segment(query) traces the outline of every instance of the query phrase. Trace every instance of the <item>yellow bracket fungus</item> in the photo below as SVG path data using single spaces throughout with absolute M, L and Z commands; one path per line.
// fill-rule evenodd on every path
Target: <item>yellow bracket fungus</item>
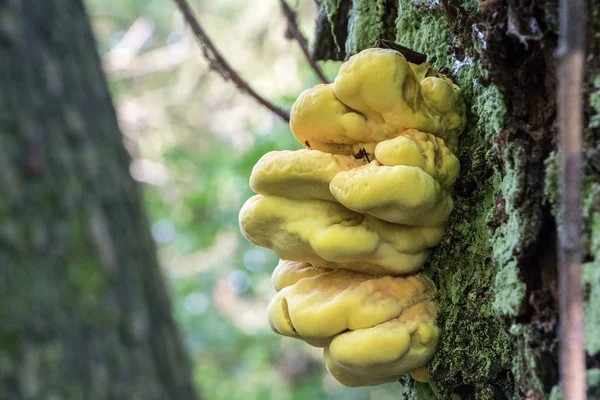
M 272 276 L 272 283 L 277 293 L 268 306 L 269 323 L 275 332 L 303 340 L 313 346 L 322 347 L 327 368 L 338 381 L 347 386 L 375 385 L 394 381 L 407 372 L 420 383 L 430 379 L 426 365 L 437 347 L 439 332 L 436 320 L 435 286 L 428 277 L 416 273 L 426 262 L 432 248 L 439 244 L 453 206 L 451 193 L 459 172 L 459 161 L 453 153 L 465 124 L 465 109 L 459 88 L 448 78 L 433 70 L 429 64 L 414 65 L 394 50 L 368 49 L 350 58 L 342 67 L 334 83 L 317 86 L 302 93 L 293 106 L 290 124 L 293 134 L 307 149 L 266 153 L 256 164 L 250 177 L 250 186 L 258 194 L 247 201 L 240 213 L 240 224 L 243 235 L 255 244 L 272 249 L 281 259 Z

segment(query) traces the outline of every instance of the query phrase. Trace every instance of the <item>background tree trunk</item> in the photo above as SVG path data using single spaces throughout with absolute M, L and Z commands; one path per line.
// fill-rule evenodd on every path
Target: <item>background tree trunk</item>
M 469 123 L 459 142 L 461 173 L 454 195 L 456 206 L 443 242 L 435 251 L 425 271 L 438 284 L 442 333 L 439 349 L 430 366 L 433 376 L 431 384 L 404 382 L 406 398 L 423 399 L 449 398 L 474 399 L 544 399 L 558 395 L 556 230 L 557 198 L 555 50 L 558 30 L 557 2 L 541 0 L 444 0 L 438 1 L 408 0 L 322 0 L 317 24 L 315 56 L 322 59 L 347 57 L 372 45 L 377 38 L 389 39 L 428 55 L 428 59 L 437 69 L 445 67 L 462 89 L 467 103 Z M 600 400 L 600 199 L 600 4 L 588 0 L 587 69 L 584 85 L 585 119 L 585 170 L 583 214 L 586 249 L 585 280 L 586 349 L 588 354 L 588 397 Z
M 165 399 L 184 400 L 196 398 L 190 379 L 190 369 L 171 315 L 170 301 L 161 275 L 141 202 L 139 190 L 128 174 L 129 158 L 124 148 L 86 14 L 79 0 L 26 1 L 22 0 L 0 0 L 0 272 L 0 399 Z

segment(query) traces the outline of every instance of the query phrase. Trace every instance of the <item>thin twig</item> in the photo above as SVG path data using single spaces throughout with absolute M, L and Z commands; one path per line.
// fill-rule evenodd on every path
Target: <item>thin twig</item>
M 307 61 L 313 70 L 322 82 L 326 84 L 329 83 L 322 70 L 310 54 L 307 40 L 301 32 L 297 23 L 296 14 L 288 4 L 286 0 L 280 0 L 283 13 L 286 18 L 288 23 L 287 27 L 286 36 L 290 38 L 293 38 L 298 42 Z
M 289 122 L 290 118 L 289 112 L 275 105 L 260 95 L 254 90 L 237 74 L 227 62 L 213 44 L 203 29 L 186 0 L 174 0 L 183 14 L 187 22 L 198 39 L 204 55 L 208 59 L 211 69 L 217 72 L 226 80 L 231 80 L 239 89 L 252 97 L 259 103 L 280 117 L 284 120 Z
M 559 176 L 560 194 L 560 206 L 558 244 L 559 301 L 560 313 L 560 340 L 559 367 L 562 393 L 565 400 L 586 400 L 585 374 L 586 370 L 583 335 L 582 266 L 583 247 L 581 235 L 582 233 L 581 204 L 582 166 L 581 146 L 582 130 L 582 107 L 581 90 L 584 70 L 585 36 L 583 0 L 560 0 L 560 37 L 557 55 L 559 59 L 558 82 L 558 115 L 560 146 L 560 172 Z
M 123 57 L 119 57 L 118 53 L 111 53 L 112 55 L 103 59 L 105 72 L 114 80 L 143 76 L 157 72 L 168 70 L 178 67 L 190 57 L 192 53 L 188 50 L 188 46 L 183 40 L 169 45 L 149 51 L 140 55 L 129 54 L 125 53 Z

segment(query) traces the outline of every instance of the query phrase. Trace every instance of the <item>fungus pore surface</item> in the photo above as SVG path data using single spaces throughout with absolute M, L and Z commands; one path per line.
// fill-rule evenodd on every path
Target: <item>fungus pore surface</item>
M 439 335 L 436 317 L 436 287 L 428 277 L 417 273 L 427 260 L 431 249 L 440 242 L 448 218 L 454 207 L 451 192 L 461 167 L 453 152 L 466 122 L 465 109 L 460 90 L 450 79 L 434 70 L 426 63 L 418 65 L 407 62 L 403 55 L 391 49 L 367 49 L 350 58 L 341 68 L 334 83 L 316 86 L 301 93 L 292 108 L 290 126 L 294 135 L 307 149 L 266 153 L 253 168 L 249 184 L 257 194 L 245 203 L 240 213 L 240 228 L 245 237 L 253 243 L 273 250 L 281 259 L 272 276 L 273 287 L 277 292 L 268 307 L 268 320 L 274 332 L 302 340 L 313 346 L 322 347 L 327 369 L 338 381 L 347 386 L 375 385 L 395 381 L 408 372 L 417 381 L 428 381 L 427 363 L 435 352 Z

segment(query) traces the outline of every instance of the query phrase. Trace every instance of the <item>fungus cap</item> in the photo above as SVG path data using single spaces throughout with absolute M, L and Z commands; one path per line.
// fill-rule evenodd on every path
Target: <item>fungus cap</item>
M 290 115 L 290 127 L 298 141 L 308 148 L 335 154 L 353 154 L 361 146 L 368 145 L 369 137 L 368 133 L 370 129 L 367 125 L 367 120 L 360 114 L 351 109 L 341 102 L 335 95 L 332 84 L 321 84 L 302 92 L 294 103 Z
M 333 178 L 330 184 L 330 191 L 339 203 L 351 210 L 361 213 L 366 213 L 386 221 L 414 226 L 443 226 L 447 220 L 454 206 L 452 198 L 432 176 L 419 167 L 403 165 L 385 166 L 376 160 L 368 165 L 339 173 Z
M 435 352 L 439 337 L 439 329 L 436 322 L 436 305 L 434 301 L 428 300 L 414 305 L 406 309 L 401 316 L 370 328 L 354 331 L 349 331 L 336 336 L 324 349 L 326 365 L 331 374 L 341 383 L 351 387 L 377 385 L 396 381 L 403 375 L 417 369 L 417 377 L 425 378 L 419 369 L 426 365 Z
M 367 49 L 351 57 L 341 68 L 333 84 L 317 86 L 302 93 L 295 102 L 291 113 L 290 126 L 297 139 L 307 147 L 338 154 L 356 154 L 362 147 L 371 155 L 377 143 L 394 137 L 408 129 L 416 129 L 428 132 L 445 139 L 452 148 L 456 145 L 458 135 L 462 132 L 466 123 L 465 109 L 460 90 L 451 80 L 437 73 L 432 76 L 430 65 L 417 66 L 406 61 L 403 55 L 393 50 L 383 49 Z
M 374 121 L 381 127 L 376 142 L 390 138 L 389 133 L 399 133 L 407 129 L 416 129 L 428 132 L 445 139 L 457 138 L 466 125 L 465 108 L 460 89 L 449 79 L 444 77 L 428 76 L 418 81 L 422 77 L 415 74 L 416 68 L 409 63 L 401 53 L 390 49 L 371 48 L 364 50 L 353 56 L 342 65 L 334 83 L 334 93 L 341 102 L 365 116 L 367 120 Z
M 421 268 L 429 254 L 428 249 L 438 244 L 443 234 L 443 226 L 422 227 L 394 224 L 352 211 L 336 203 L 319 200 L 294 200 L 281 197 L 256 195 L 247 201 L 240 212 L 240 228 L 247 239 L 260 246 L 272 249 L 280 258 L 293 261 L 307 262 L 315 266 L 336 269 L 347 269 L 376 274 L 402 275 L 414 272 Z
M 330 181 L 337 173 L 363 165 L 365 162 L 347 156 L 330 154 L 315 150 L 302 149 L 295 151 L 273 151 L 264 155 L 253 168 L 250 179 L 250 186 L 257 194 L 283 196 L 288 198 L 301 200 L 308 199 L 315 199 L 331 201 L 336 201 L 329 190 Z
M 401 375 L 426 364 L 436 348 L 439 332 L 436 324 L 435 287 L 429 278 L 419 274 L 406 277 L 376 277 L 356 272 L 339 270 L 335 271 L 313 268 L 307 276 L 305 264 L 282 262 L 278 267 L 280 276 L 285 275 L 294 278 L 286 280 L 288 285 L 278 292 L 268 306 L 268 314 L 270 325 L 275 332 L 307 341 L 314 346 L 323 347 L 327 366 L 334 377 L 347 386 L 373 385 L 397 380 Z
M 449 149 L 445 144 L 444 140 L 430 134 L 411 129 L 401 133 L 398 137 L 378 143 L 375 150 L 375 157 L 382 165 L 389 166 L 401 165 L 418 167 L 429 174 L 433 178 L 440 183 L 443 189 L 448 191 L 452 189 L 460 170 L 460 164 L 457 158 Z
M 436 294 L 435 285 L 423 275 L 414 275 L 402 277 L 381 276 L 377 277 L 352 271 L 338 270 L 325 270 L 320 274 L 302 278 L 292 285 L 286 287 L 279 291 L 269 304 L 268 311 L 269 320 L 274 330 L 282 335 L 312 339 L 327 339 L 347 330 L 357 330 L 369 328 L 398 317 L 409 307 L 417 303 L 433 299 Z
M 332 270 L 315 267 L 308 263 L 285 260 L 280 260 L 273 272 L 271 276 L 271 281 L 273 288 L 277 291 L 279 291 L 286 287 L 291 286 L 301 279 L 319 275 L 330 271 Z

